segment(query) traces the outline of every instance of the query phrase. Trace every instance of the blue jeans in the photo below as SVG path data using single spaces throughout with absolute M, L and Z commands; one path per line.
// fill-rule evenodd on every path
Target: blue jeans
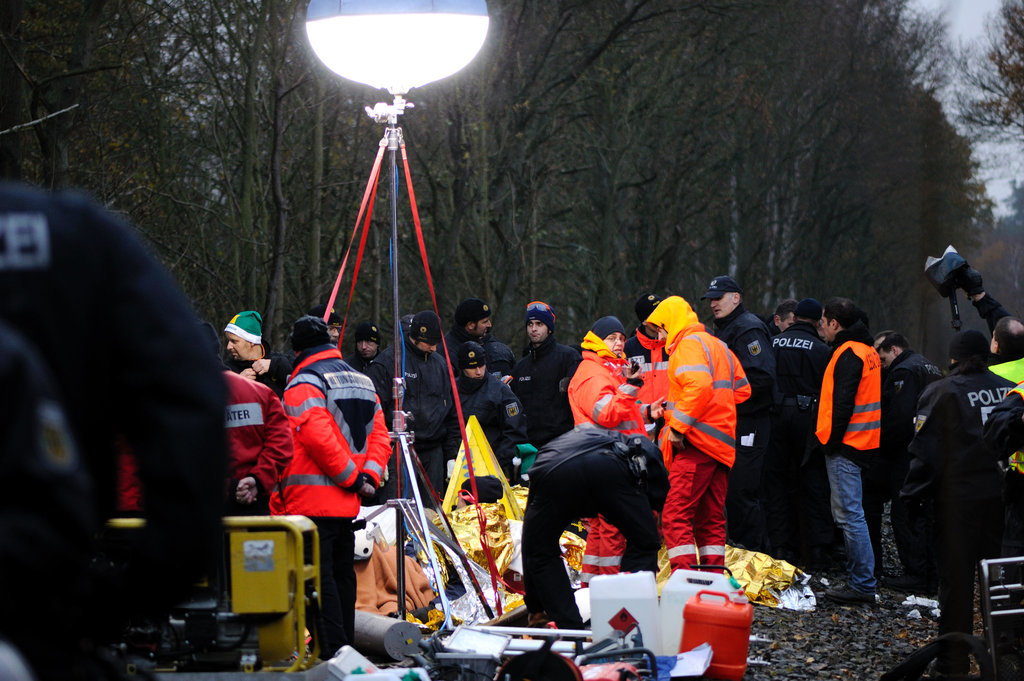
M 843 532 L 847 558 L 847 587 L 861 593 L 874 594 L 876 590 L 876 582 L 874 576 L 874 557 L 868 529 L 863 510 L 862 495 L 861 472 L 859 466 L 844 456 L 837 454 L 825 456 L 827 470 L 831 491 L 831 509 L 834 520 Z

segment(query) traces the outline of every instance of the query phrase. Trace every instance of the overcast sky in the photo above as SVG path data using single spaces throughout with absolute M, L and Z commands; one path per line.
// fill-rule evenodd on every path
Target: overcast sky
M 953 42 L 969 43 L 978 41 L 984 34 L 986 24 L 998 10 L 1001 4 L 1000 0 L 911 0 L 912 4 L 930 11 L 937 11 L 941 13 L 949 29 L 949 36 Z M 990 195 L 1001 204 L 1010 196 L 1010 181 L 1024 179 L 1024 168 L 1019 160 L 1021 149 L 1016 145 L 989 146 L 976 148 L 977 157 L 982 161 L 982 172 Z M 1005 206 L 1000 205 L 996 212 L 1005 212 Z

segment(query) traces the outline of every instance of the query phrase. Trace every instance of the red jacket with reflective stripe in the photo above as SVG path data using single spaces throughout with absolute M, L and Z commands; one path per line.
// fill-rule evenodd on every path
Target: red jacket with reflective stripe
M 680 297 L 672 296 L 663 301 L 649 317 L 647 321 L 666 330 L 668 334 L 666 347 L 670 349 L 669 370 L 669 402 L 666 406 L 666 426 L 685 436 L 689 443 L 709 456 L 731 467 L 735 461 L 736 405 L 750 397 L 751 389 L 739 361 L 723 342 L 706 332 L 687 302 Z M 671 464 L 670 450 L 665 445 L 667 433 L 663 433 L 663 450 L 666 454 L 666 463 Z
M 637 400 L 638 387 L 628 384 L 622 374 L 627 360 L 615 356 L 605 343 L 592 332 L 588 332 L 582 344 L 583 358 L 569 384 L 568 395 L 575 425 L 592 424 L 626 434 L 646 434 L 643 416 Z
M 378 486 L 391 451 L 390 440 L 378 398 L 371 379 L 343 364 L 340 352 L 336 348 L 324 346 L 303 359 L 296 367 L 285 391 L 284 406 L 292 428 L 294 454 L 271 500 L 272 512 L 321 517 L 356 517 L 360 506 L 360 496 L 343 488 L 353 485 L 360 472 L 367 472 Z
M 642 366 L 644 385 L 640 387 L 637 397 L 642 406 L 650 405 L 658 399 L 667 400 L 669 383 L 668 374 L 668 353 L 665 348 L 665 342 L 649 338 L 637 330 L 635 339 L 650 355 L 650 361 L 646 361 L 646 357 L 641 356 L 642 360 L 631 356 L 627 356 L 627 361 L 637 361 Z
M 280 400 L 270 387 L 226 370 L 224 376 L 228 386 L 228 399 L 225 411 L 225 426 L 228 443 L 228 478 L 237 481 L 247 476 L 252 476 L 258 481 L 261 493 L 268 494 L 272 491 L 282 472 L 291 460 L 293 451 L 291 429 Z

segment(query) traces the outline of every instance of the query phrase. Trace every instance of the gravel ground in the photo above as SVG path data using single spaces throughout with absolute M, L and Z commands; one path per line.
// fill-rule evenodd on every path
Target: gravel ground
M 755 606 L 752 633 L 770 642 L 751 642 L 750 658 L 760 656 L 766 664 L 749 665 L 743 681 L 763 681 L 769 679 L 875 679 L 901 662 L 919 648 L 937 637 L 937 619 L 929 608 L 902 604 L 908 594 L 880 585 L 877 605 L 840 605 L 827 600 L 823 595 L 828 586 L 843 582 L 844 572 L 838 568 L 812 576 L 811 585 L 817 597 L 817 608 L 809 613 Z M 891 534 L 886 523 L 882 538 L 885 549 L 885 571 L 890 574 L 900 573 Z M 980 612 L 976 606 L 975 635 L 983 635 Z M 922 618 L 916 619 L 908 614 L 917 608 Z M 921 597 L 935 600 L 937 595 L 915 594 Z

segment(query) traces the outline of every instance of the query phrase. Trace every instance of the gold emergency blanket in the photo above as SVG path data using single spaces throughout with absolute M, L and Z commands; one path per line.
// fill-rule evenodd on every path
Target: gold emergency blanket
M 766 554 L 726 546 L 725 563 L 739 583 L 743 586 L 746 596 L 751 602 L 772 607 L 779 607 L 780 603 L 777 595 L 792 585 L 799 569 L 785 561 L 777 560 Z
M 504 507 L 499 503 L 487 503 L 478 505 L 485 518 L 485 536 L 499 574 L 504 574 L 508 569 L 514 554 L 514 548 Z M 489 565 L 480 538 L 480 525 L 476 506 L 466 506 L 452 512 L 449 517 L 458 542 L 469 558 L 486 569 Z

